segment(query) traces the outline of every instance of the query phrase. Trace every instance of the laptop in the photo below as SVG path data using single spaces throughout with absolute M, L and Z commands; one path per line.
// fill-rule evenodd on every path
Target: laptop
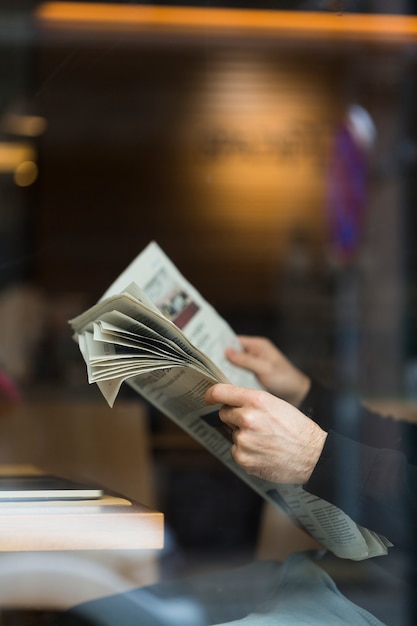
M 51 500 L 78 500 L 95 499 L 100 498 L 103 494 L 103 490 L 95 486 L 51 475 L 37 474 L 33 475 L 17 475 L 13 476 L 5 475 L 0 475 L 0 502 L 7 501 L 28 501 Z

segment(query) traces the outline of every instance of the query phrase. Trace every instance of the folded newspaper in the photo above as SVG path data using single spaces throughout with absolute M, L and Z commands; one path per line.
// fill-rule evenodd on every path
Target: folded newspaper
M 110 406 L 113 406 L 121 386 L 125 382 L 199 442 L 258 493 L 284 511 L 293 521 L 329 550 L 339 557 L 360 560 L 387 553 L 387 547 L 391 545 L 385 538 L 356 524 L 350 517 L 333 505 L 304 491 L 301 485 L 283 485 L 265 481 L 249 475 L 234 462 L 230 453 L 231 442 L 212 406 L 207 406 L 204 400 L 205 391 L 216 382 L 230 382 L 239 386 L 262 388 L 252 373 L 231 364 L 225 356 L 225 346 L 240 347 L 238 338 L 229 325 L 184 277 L 156 243 L 152 241 L 108 289 L 98 303 L 70 322 L 87 368 L 89 383 L 96 383 Z

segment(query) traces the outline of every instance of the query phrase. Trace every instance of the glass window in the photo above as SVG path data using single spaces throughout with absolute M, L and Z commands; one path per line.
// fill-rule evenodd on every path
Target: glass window
M 416 258 L 415 250 L 416 140 L 415 105 L 417 23 L 414 2 L 353 1 L 164 3 L 98 2 L 6 2 L 0 12 L 0 386 L 3 396 L 0 449 L 1 472 L 43 471 L 100 486 L 112 496 L 164 513 L 165 548 L 141 550 L 116 545 L 91 554 L 77 548 L 72 555 L 114 578 L 116 592 L 154 583 L 246 566 L 261 557 L 259 581 L 281 576 L 274 564 L 301 549 L 320 548 L 318 566 L 332 578 L 345 596 L 387 625 L 403 626 L 414 623 L 412 588 L 415 546 L 410 538 L 414 525 L 412 497 L 406 491 L 414 486 L 417 407 Z M 292 404 L 328 434 L 304 482 L 304 492 L 328 500 L 355 521 L 393 542 L 387 555 L 363 560 L 341 558 L 311 540 L 306 516 L 301 529 L 288 520 L 289 511 L 276 508 L 177 425 L 154 403 L 124 383 L 111 410 L 96 384 L 88 384 L 87 369 L 69 321 L 94 305 L 123 270 L 154 240 L 185 277 L 238 335 L 267 337 L 313 385 L 314 397 L 301 394 Z M 203 618 L 199 595 L 193 623 L 227 623 L 261 607 L 268 585 L 252 600 L 241 604 L 242 615 L 217 597 L 215 611 Z M 183 331 L 193 313 L 181 288 L 164 308 Z M 73 595 L 70 600 L 40 609 L 59 611 L 96 595 Z M 327 508 L 320 523 L 341 534 Z M 0 555 L 0 576 L 6 569 L 7 548 Z M 34 567 L 56 567 L 43 559 Z M 329 463 L 329 481 L 323 478 L 325 463 Z M 326 623 L 319 606 L 316 620 Z

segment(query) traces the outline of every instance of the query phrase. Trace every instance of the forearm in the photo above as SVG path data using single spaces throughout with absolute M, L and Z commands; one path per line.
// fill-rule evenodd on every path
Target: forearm
M 328 435 L 320 458 L 309 480 L 304 486 L 307 491 L 328 501 L 342 509 L 356 522 L 385 536 L 396 545 L 411 548 L 414 543 L 413 536 L 416 532 L 417 510 L 415 495 L 417 487 L 417 468 L 407 463 L 405 455 L 395 450 L 379 449 L 364 445 L 331 431 Z
M 300 406 L 300 410 L 320 425 L 322 429 L 328 432 L 332 430 L 361 443 L 377 448 L 381 447 L 400 450 L 407 453 L 407 441 L 411 439 L 417 440 L 417 426 L 396 420 L 390 417 L 384 417 L 369 410 L 361 404 L 358 398 L 351 394 L 344 394 L 323 386 L 313 379 L 309 391 Z

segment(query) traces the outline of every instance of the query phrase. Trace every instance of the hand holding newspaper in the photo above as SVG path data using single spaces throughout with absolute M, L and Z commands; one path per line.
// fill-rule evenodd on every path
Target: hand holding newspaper
M 230 453 L 231 443 L 225 428 L 213 412 L 215 407 L 208 407 L 204 400 L 205 391 L 216 382 L 230 382 L 241 387 L 262 388 L 252 373 L 232 365 L 225 356 L 225 346 L 239 347 L 239 341 L 230 326 L 184 277 L 156 243 L 152 241 L 109 288 L 97 304 L 70 321 L 87 367 L 89 382 L 97 384 L 109 405 L 113 406 L 122 384 L 126 382 L 138 393 L 198 441 L 257 492 L 284 511 L 297 525 L 305 530 L 320 543 L 339 557 L 359 560 L 386 553 L 390 544 L 385 538 L 357 525 L 352 519 L 335 506 L 308 493 L 299 485 L 279 485 L 249 475 L 234 462 Z

